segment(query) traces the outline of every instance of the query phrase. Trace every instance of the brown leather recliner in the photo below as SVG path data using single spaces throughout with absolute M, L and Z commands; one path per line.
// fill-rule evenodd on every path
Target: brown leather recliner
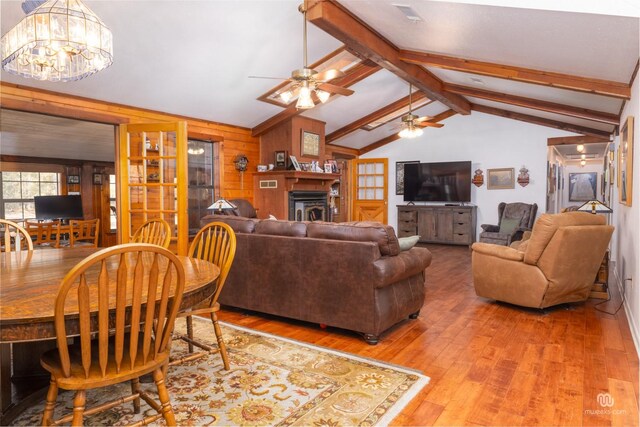
M 475 291 L 478 296 L 489 298 L 527 307 L 544 308 L 562 303 L 582 301 L 587 299 L 615 227 L 605 224 L 605 216 L 582 212 L 568 212 L 559 214 L 544 214 L 536 221 L 529 239 L 519 245 L 517 249 L 485 243 L 474 243 L 472 247 L 472 268 Z

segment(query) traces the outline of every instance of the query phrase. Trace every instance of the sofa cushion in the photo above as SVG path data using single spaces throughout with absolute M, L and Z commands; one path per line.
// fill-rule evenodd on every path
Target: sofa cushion
M 317 238 L 337 240 L 373 242 L 377 244 L 382 256 L 394 256 L 400 253 L 399 244 L 393 228 L 390 226 L 376 222 L 362 221 L 360 222 L 332 223 L 322 222 L 312 222 L 307 225 L 307 236 L 313 238 Z
M 208 215 L 202 218 L 200 223 L 202 228 L 203 227 L 210 222 L 216 221 L 225 223 L 232 227 L 235 233 L 253 233 L 259 220 L 258 219 L 241 217 L 237 216 L 219 215 L 215 214 L 213 215 Z
M 255 234 L 277 235 L 295 237 L 305 237 L 307 230 L 307 223 L 305 222 L 286 221 L 278 220 L 265 220 L 258 222 L 255 228 Z
M 398 238 L 398 239 L 400 250 L 401 251 L 406 251 L 410 249 L 416 245 L 419 240 L 420 236 L 416 235 L 412 236 L 404 237 Z

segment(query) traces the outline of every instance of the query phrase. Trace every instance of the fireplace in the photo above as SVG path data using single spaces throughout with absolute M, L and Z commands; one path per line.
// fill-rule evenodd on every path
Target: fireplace
M 327 201 L 328 194 L 326 192 L 304 191 L 295 191 L 293 192 L 289 192 L 289 220 L 300 221 L 329 221 L 328 199 Z

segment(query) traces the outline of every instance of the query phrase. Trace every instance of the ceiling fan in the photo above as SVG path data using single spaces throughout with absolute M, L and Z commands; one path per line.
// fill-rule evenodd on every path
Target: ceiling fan
M 428 116 L 420 117 L 412 113 L 412 94 L 413 90 L 411 82 L 409 85 L 409 112 L 401 117 L 401 129 L 397 136 L 404 138 L 414 138 L 423 134 L 422 127 L 443 127 L 443 124 L 426 122 L 428 120 L 432 118 Z
M 278 94 L 284 103 L 288 104 L 290 100 L 297 97 L 296 109 L 306 109 L 313 108 L 318 99 L 322 104 L 326 102 L 332 94 L 338 94 L 349 96 L 355 92 L 351 90 L 328 82 L 334 79 L 346 75 L 341 70 L 335 69 L 330 69 L 320 72 L 308 67 L 307 54 L 307 31 L 306 8 L 304 4 L 300 4 L 298 9 L 303 15 L 303 68 L 292 71 L 291 77 L 287 78 L 252 76 L 248 78 L 260 78 L 284 80 L 289 80 L 292 84 L 289 89 Z

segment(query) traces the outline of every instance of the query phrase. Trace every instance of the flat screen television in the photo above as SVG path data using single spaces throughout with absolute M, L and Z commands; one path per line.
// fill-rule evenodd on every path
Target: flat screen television
M 60 219 L 64 220 L 73 219 L 82 219 L 83 217 L 82 200 L 80 195 L 58 195 L 56 196 L 35 196 L 34 199 L 36 218 L 40 220 L 53 219 Z
M 408 163 L 404 165 L 404 201 L 443 202 L 454 202 L 458 203 L 471 201 L 471 161 L 458 161 L 456 162 L 418 163 Z

